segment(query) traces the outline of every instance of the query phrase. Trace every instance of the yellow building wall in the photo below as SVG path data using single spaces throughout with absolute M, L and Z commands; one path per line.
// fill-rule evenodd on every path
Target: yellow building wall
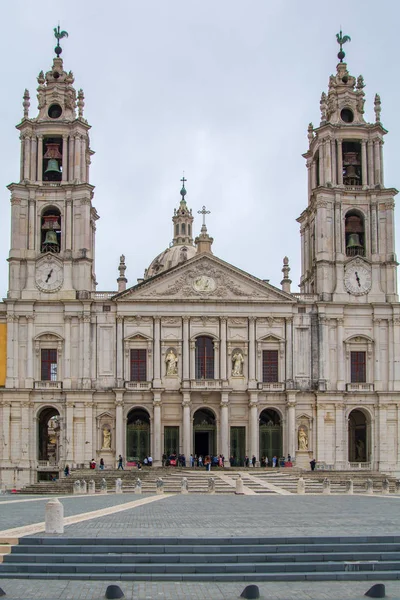
M 5 386 L 6 374 L 6 358 L 7 336 L 7 324 L 0 324 L 0 387 Z

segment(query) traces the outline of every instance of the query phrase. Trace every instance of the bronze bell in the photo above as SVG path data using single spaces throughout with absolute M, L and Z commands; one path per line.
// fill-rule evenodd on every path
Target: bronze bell
M 46 235 L 43 244 L 51 244 L 59 246 L 58 245 L 57 235 L 56 232 L 53 230 L 48 230 L 47 232 L 46 230 Z
M 61 174 L 61 171 L 59 167 L 57 159 L 49 159 L 46 170 L 45 169 L 45 174 L 48 173 L 56 173 Z
M 349 248 L 353 248 L 357 247 L 362 248 L 362 244 L 360 242 L 359 234 L 357 233 L 353 233 L 349 235 L 347 245 L 346 247 Z

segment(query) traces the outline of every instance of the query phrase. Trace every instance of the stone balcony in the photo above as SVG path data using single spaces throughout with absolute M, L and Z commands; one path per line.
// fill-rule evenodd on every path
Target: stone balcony
M 152 386 L 151 382 L 144 381 L 140 382 L 134 381 L 125 381 L 125 387 L 127 390 L 141 392 L 150 390 Z
M 257 385 L 258 389 L 263 391 L 274 392 L 280 392 L 285 391 L 285 383 L 281 382 L 259 382 Z
M 216 379 L 211 379 L 209 380 L 191 380 L 191 389 L 194 390 L 221 390 L 223 386 L 223 384 L 222 380 Z
M 34 389 L 49 390 L 47 389 L 54 390 L 60 390 L 64 387 L 62 381 L 35 381 L 34 384 Z
M 365 383 L 347 383 L 346 386 L 346 390 L 349 392 L 373 392 L 374 390 L 374 385 L 373 383 L 369 383 L 363 382 Z

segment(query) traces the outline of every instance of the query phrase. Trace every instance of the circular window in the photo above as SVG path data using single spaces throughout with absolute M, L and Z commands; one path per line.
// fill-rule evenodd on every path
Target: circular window
M 60 105 L 56 104 L 52 104 L 54 105 L 51 105 L 48 111 L 48 116 L 53 119 L 59 118 L 60 117 L 62 113 L 62 109 Z
M 341 112 L 341 119 L 346 123 L 352 123 L 354 119 L 354 117 L 353 113 L 350 109 L 346 108 L 343 108 Z

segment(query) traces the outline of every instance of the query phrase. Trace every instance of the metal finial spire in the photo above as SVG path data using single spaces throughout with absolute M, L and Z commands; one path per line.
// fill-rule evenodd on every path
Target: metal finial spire
M 183 171 L 183 176 L 181 180 L 180 180 L 182 183 L 182 187 L 180 193 L 182 197 L 182 200 L 184 200 L 184 198 L 187 192 L 185 188 L 185 182 L 188 180 L 184 177 L 184 173 Z
M 342 31 L 340 28 L 340 33 L 336 34 L 338 44 L 340 45 L 340 50 L 337 56 L 342 63 L 345 56 L 345 54 L 342 48 L 343 44 L 347 43 L 345 42 L 350 42 L 351 40 L 350 36 L 346 35 L 342 36 Z
M 57 40 L 57 44 L 54 50 L 58 58 L 62 52 L 62 49 L 59 42 L 61 38 L 68 37 L 68 32 L 66 31 L 60 31 L 60 25 L 58 25 L 57 28 L 54 28 L 54 34 Z

